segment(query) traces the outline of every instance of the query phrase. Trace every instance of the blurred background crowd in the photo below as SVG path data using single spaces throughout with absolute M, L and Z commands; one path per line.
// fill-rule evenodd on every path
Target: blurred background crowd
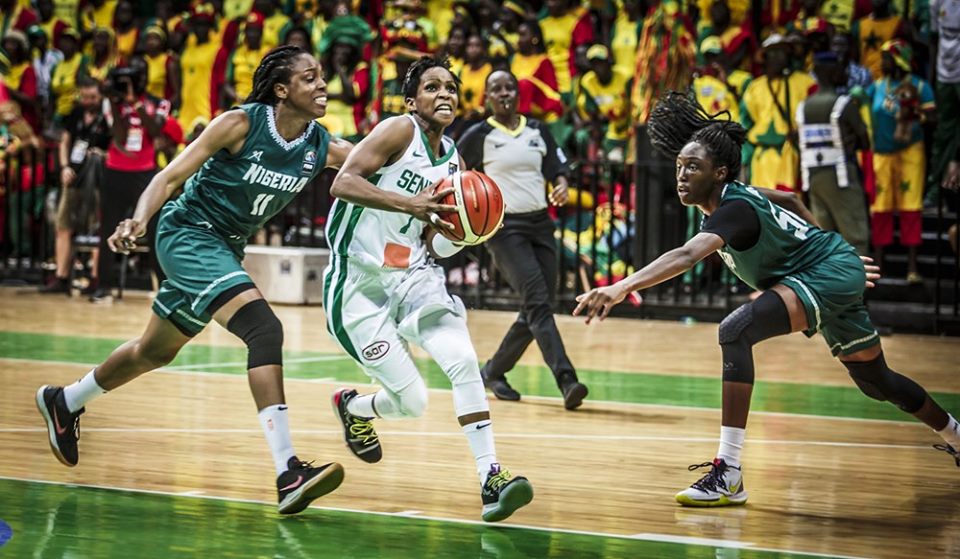
M 590 227 L 609 230 L 633 210 L 632 179 L 625 169 L 646 157 L 643 125 L 657 99 L 667 90 L 691 90 L 710 113 L 727 112 L 748 130 L 742 180 L 758 186 L 806 193 L 824 227 L 837 229 L 864 253 L 898 243 L 907 247 L 906 281 L 922 282 L 915 249 L 923 242 L 921 212 L 940 201 L 939 186 L 956 174 L 960 111 L 960 0 L 547 0 L 540 2 L 477 0 L 221 0 L 0 0 L 0 147 L 7 155 L 2 173 L 1 242 L 9 244 L 18 231 L 33 232 L 15 197 L 41 182 L 61 187 L 47 219 L 55 221 L 57 270 L 47 290 L 66 290 L 72 238 L 102 222 L 108 231 L 130 209 L 153 174 L 202 131 L 214 116 L 245 100 L 261 56 L 279 44 L 297 44 L 314 53 L 323 64 L 329 92 L 328 114 L 320 121 L 332 134 L 357 142 L 380 120 L 405 111 L 400 86 L 409 63 L 426 53 L 445 53 L 462 83 L 458 121 L 447 132 L 455 138 L 487 115 L 484 100 L 485 77 L 494 69 L 509 69 L 519 80 L 519 112 L 543 121 L 574 162 L 602 162 L 605 181 L 597 200 L 571 196 L 578 207 L 608 204 L 612 211 L 591 213 Z M 94 265 L 89 292 L 95 299 L 106 294 L 108 267 Z M 582 227 L 562 232 L 564 243 L 578 248 Z M 50 165 L 30 164 L 45 153 Z

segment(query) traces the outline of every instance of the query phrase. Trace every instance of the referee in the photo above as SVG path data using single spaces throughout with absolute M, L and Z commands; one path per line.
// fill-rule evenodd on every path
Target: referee
M 481 371 L 486 386 L 501 400 L 520 400 L 520 394 L 509 385 L 505 378 L 532 341 L 536 340 L 563 396 L 565 409 L 571 410 L 580 406 L 589 389 L 579 382 L 575 370 L 568 357 L 554 319 L 552 307 L 557 281 L 557 258 L 554 224 L 547 211 L 546 180 L 557 185 L 549 194 L 549 202 L 558 206 L 566 203 L 568 188 L 566 158 L 543 123 L 518 114 L 518 81 L 510 72 L 496 70 L 487 77 L 485 88 L 486 101 L 494 116 L 471 127 L 457 144 L 468 168 L 486 173 L 498 184 L 503 193 L 506 209 L 503 227 L 486 245 L 493 256 L 497 267 L 513 288 L 520 293 L 523 302 L 517 318 L 503 339 L 497 351 Z

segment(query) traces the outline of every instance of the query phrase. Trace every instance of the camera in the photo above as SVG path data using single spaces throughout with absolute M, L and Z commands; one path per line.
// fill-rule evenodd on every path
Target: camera
M 138 68 L 124 67 L 112 69 L 107 79 L 111 93 L 119 95 L 123 95 L 127 93 L 130 83 L 135 90 L 140 76 L 140 72 Z

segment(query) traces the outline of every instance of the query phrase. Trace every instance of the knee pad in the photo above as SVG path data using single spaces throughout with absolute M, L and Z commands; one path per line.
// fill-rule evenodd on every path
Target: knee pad
M 420 417 L 425 413 L 428 401 L 428 391 L 423 379 L 418 377 L 415 381 L 394 394 L 399 406 L 399 410 L 402 415 L 406 417 Z
M 269 365 L 282 365 L 282 356 L 283 334 L 282 324 L 264 299 L 257 299 L 241 307 L 231 318 L 227 325 L 227 330 L 239 337 L 246 345 L 248 349 L 248 369 Z
M 914 381 L 888 368 L 882 353 L 874 359 L 866 362 L 841 361 L 847 369 L 852 379 L 864 394 L 873 399 L 880 401 L 889 401 L 907 413 L 914 413 L 920 409 L 926 400 L 927 394 L 925 390 Z
M 721 322 L 718 333 L 723 357 L 723 381 L 753 384 L 754 378 L 754 364 L 752 354 L 753 345 L 768 338 L 789 333 L 791 329 L 789 314 L 785 305 L 779 295 L 772 291 L 766 291 L 754 301 L 741 306 L 729 315 Z

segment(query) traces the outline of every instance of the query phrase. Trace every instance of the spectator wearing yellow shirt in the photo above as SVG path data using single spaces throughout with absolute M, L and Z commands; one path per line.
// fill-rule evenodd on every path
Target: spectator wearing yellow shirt
M 904 19 L 892 12 L 890 0 L 873 0 L 873 12 L 868 16 L 857 20 L 854 24 L 852 34 L 860 52 L 860 63 L 870 71 L 874 79 L 882 78 L 881 65 L 882 58 L 881 47 L 885 42 L 898 37 L 903 37 L 905 33 Z
M 180 60 L 181 87 L 180 96 L 181 105 L 177 119 L 182 129 L 187 130 L 197 117 L 212 118 L 213 110 L 217 105 L 217 96 L 213 89 L 213 70 L 217 55 L 221 46 L 212 32 L 214 24 L 213 7 L 208 4 L 201 4 L 196 7 L 187 21 L 189 32 Z
M 541 19 L 540 24 L 543 34 L 547 54 L 554 67 L 560 93 L 569 97 L 572 91 L 572 77 L 575 73 L 574 54 L 577 45 L 595 43 L 594 31 L 587 11 L 578 5 L 573 5 L 572 0 L 546 0 L 547 16 Z
M 328 103 L 325 116 L 318 120 L 332 135 L 343 138 L 354 143 L 359 142 L 371 128 L 367 111 L 370 99 L 370 74 L 369 67 L 362 59 L 362 50 L 374 37 L 368 25 L 362 18 L 352 15 L 334 17 L 319 46 L 326 75 Z
M 91 44 L 91 53 L 89 57 L 88 75 L 102 83 L 105 81 L 110 71 L 118 65 L 119 61 L 116 47 L 115 34 L 111 28 L 103 27 L 97 27 L 93 33 Z
M 465 51 L 468 32 L 467 28 L 458 25 L 451 27 L 447 40 L 443 47 L 444 54 L 446 55 L 450 65 L 451 72 L 455 75 L 459 75 L 465 63 Z
M 293 26 L 291 19 L 277 9 L 277 4 L 275 0 L 255 0 L 253 6 L 253 11 L 258 13 L 264 17 L 263 37 L 262 41 L 264 46 L 271 49 L 281 44 L 282 40 L 289 28 Z
M 751 82 L 744 94 L 741 106 L 741 122 L 747 131 L 747 143 L 743 151 L 744 170 L 748 173 L 745 182 L 757 186 L 795 192 L 799 185 L 799 153 L 797 147 L 797 126 L 795 118 L 797 107 L 809 94 L 815 83 L 809 73 L 790 70 L 788 54 L 790 47 L 782 35 L 773 34 L 764 41 L 762 53 L 765 74 Z
M 246 18 L 243 28 L 243 41 L 233 51 L 229 56 L 221 108 L 227 109 L 232 106 L 242 104 L 252 90 L 254 72 L 262 59 L 270 49 L 262 44 L 264 20 L 259 13 L 252 13 Z
M 458 118 L 453 125 L 453 139 L 459 137 L 460 132 L 464 131 L 471 125 L 481 120 L 484 113 L 484 95 L 486 79 L 494 69 L 489 61 L 487 53 L 488 44 L 480 34 L 474 33 L 468 37 L 465 52 L 465 63 L 459 74 L 460 82 L 460 102 L 458 108 Z
M 519 37 L 518 29 L 520 22 L 528 17 L 526 9 L 519 3 L 513 0 L 507 0 L 503 3 L 490 32 L 488 54 L 493 59 L 499 59 L 508 58 L 516 51 Z
M 730 113 L 730 120 L 740 121 L 739 108 L 739 95 L 734 91 L 732 86 L 726 81 L 727 76 L 724 68 L 715 61 L 715 56 L 711 56 L 711 62 L 694 70 L 693 89 L 698 103 L 710 114 L 717 114 L 726 111 Z M 715 46 L 710 42 L 704 41 L 707 49 Z M 705 54 L 703 45 L 701 45 L 701 53 Z
M 611 49 L 614 60 L 614 67 L 633 73 L 636 62 L 636 54 L 639 37 L 642 26 L 642 10 L 645 3 L 640 0 L 617 0 L 617 15 L 614 23 L 611 44 Z
M 134 20 L 134 6 L 130 0 L 119 0 L 116 7 L 113 27 L 116 35 L 117 47 L 117 51 L 119 56 L 122 61 L 128 60 L 134 53 L 138 46 L 140 34 L 139 29 Z
M 95 30 L 97 28 L 112 28 L 114 21 L 115 10 L 119 0 L 90 0 L 82 9 L 82 13 L 81 17 L 85 31 Z
M 576 103 L 577 145 L 583 148 L 592 140 L 600 144 L 607 158 L 613 161 L 624 161 L 623 151 L 627 143 L 630 127 L 630 118 L 629 93 L 632 88 L 632 73 L 614 67 L 607 46 L 597 44 L 590 47 L 585 54 L 591 69 L 584 74 L 580 82 L 580 91 Z
M 512 73 L 518 80 L 520 106 L 529 107 L 532 111 L 527 115 L 549 123 L 556 121 L 563 113 L 555 68 L 546 53 L 541 28 L 537 20 L 529 19 L 521 23 L 518 29 L 518 51 L 512 58 L 510 68 Z
M 53 112 L 55 121 L 60 122 L 72 112 L 79 90 L 77 85 L 80 77 L 86 74 L 87 58 L 79 52 L 80 42 L 80 34 L 75 30 L 71 28 L 66 30 L 60 35 L 59 48 L 65 59 L 55 66 L 51 74 L 51 98 L 53 105 Z
M 730 61 L 724 54 L 720 38 L 715 36 L 709 36 L 701 42 L 699 50 L 704 62 L 704 66 L 700 74 L 708 74 L 723 82 L 729 92 L 734 96 L 736 109 L 747 87 L 754 77 L 751 73 L 737 68 L 731 68 Z M 734 116 L 734 120 L 739 120 L 738 116 Z M 701 102 L 704 107 L 709 106 Z
M 167 35 L 163 28 L 157 25 L 149 25 L 143 30 L 145 48 L 144 59 L 147 65 L 147 93 L 159 99 L 167 99 L 175 109 L 179 108 L 180 81 L 178 57 L 167 49 L 166 41 Z

